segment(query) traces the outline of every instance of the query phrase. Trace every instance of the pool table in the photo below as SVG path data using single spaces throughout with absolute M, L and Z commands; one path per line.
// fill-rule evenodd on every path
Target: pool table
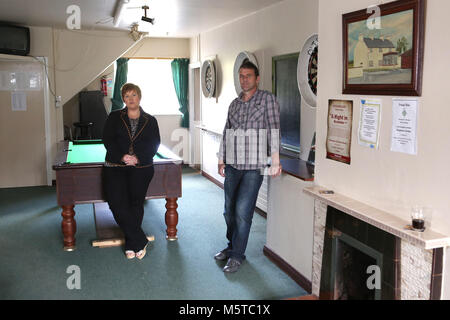
M 75 235 L 76 231 L 75 213 L 74 208 L 76 204 L 105 202 L 102 185 L 102 172 L 106 151 L 101 140 L 80 140 L 78 141 L 61 141 L 58 145 L 57 155 L 53 167 L 56 173 L 56 189 L 58 205 L 62 207 L 62 231 L 64 239 L 64 250 L 73 251 L 76 247 Z M 165 198 L 166 202 L 165 222 L 167 226 L 166 236 L 167 240 L 177 240 L 177 231 L 176 227 L 178 222 L 177 199 L 182 196 L 181 180 L 181 169 L 182 159 L 180 158 L 164 145 L 160 145 L 157 153 L 154 158 L 154 176 L 147 190 L 146 199 Z

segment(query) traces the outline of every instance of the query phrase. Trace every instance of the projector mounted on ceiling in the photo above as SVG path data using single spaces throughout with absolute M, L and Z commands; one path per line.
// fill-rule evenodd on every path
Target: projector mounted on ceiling
M 114 16 L 114 27 L 118 27 L 123 15 L 124 15 L 125 9 L 130 10 L 143 9 L 144 11 L 144 16 L 141 17 L 141 20 L 147 22 L 151 23 L 153 25 L 155 21 L 155 18 L 151 18 L 147 16 L 147 11 L 150 7 L 146 5 L 140 6 L 132 7 L 127 5 L 130 3 L 130 0 L 119 0 L 116 12 Z M 137 23 L 137 21 L 134 22 Z
M 142 20 L 146 22 L 148 22 L 152 24 L 154 24 L 154 20 L 156 19 L 147 17 L 147 10 L 150 8 L 146 5 L 141 7 L 143 8 L 141 9 L 144 9 L 144 16 L 142 16 Z

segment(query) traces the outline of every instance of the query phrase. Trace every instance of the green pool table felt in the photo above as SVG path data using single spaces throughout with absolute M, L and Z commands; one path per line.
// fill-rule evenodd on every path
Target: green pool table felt
M 97 143 L 79 143 L 70 141 L 68 147 L 67 163 L 97 163 L 105 161 L 106 150 L 104 146 L 101 142 Z M 154 159 L 164 159 L 165 157 L 158 153 L 154 157 Z

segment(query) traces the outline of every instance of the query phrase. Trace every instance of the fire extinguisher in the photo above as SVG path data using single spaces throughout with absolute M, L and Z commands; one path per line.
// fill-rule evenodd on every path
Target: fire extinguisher
M 102 78 L 101 81 L 101 90 L 104 96 L 107 96 L 107 82 L 105 78 Z

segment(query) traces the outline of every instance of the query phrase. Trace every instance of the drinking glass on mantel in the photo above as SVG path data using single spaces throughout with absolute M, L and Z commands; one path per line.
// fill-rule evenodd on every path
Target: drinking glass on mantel
M 432 212 L 432 208 L 427 206 L 424 206 L 416 205 L 412 207 L 411 212 L 412 226 L 415 231 L 419 231 L 422 232 L 427 228 L 425 227 L 430 227 L 430 221 Z

